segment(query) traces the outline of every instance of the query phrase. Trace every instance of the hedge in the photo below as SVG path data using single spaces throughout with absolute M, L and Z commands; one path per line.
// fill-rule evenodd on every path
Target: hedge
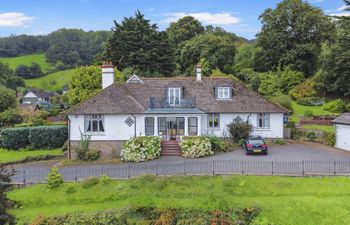
M 28 144 L 29 146 L 29 138 L 28 140 L 29 132 L 29 128 L 27 127 L 24 127 L 20 128 L 11 128 L 3 129 L 0 134 L 2 141 L 2 147 L 9 149 L 16 149 L 25 148 Z
M 212 155 L 213 153 L 211 143 L 208 137 L 195 136 L 193 137 L 183 137 L 179 144 L 182 152 L 182 156 L 188 158 L 195 158 Z
M 40 149 L 41 148 L 57 148 L 63 146 L 68 137 L 68 131 L 66 126 L 40 126 L 38 127 L 29 127 L 11 128 L 3 129 L 0 134 L 2 141 L 2 147 L 9 149 L 18 149 L 28 147 Z
M 141 136 L 134 138 L 124 143 L 121 152 L 122 160 L 127 161 L 138 162 L 152 160 L 160 157 L 161 147 L 161 138 L 156 136 Z

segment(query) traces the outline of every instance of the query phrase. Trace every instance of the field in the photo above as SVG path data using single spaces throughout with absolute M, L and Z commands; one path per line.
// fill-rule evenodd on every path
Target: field
M 68 70 L 60 71 L 53 73 L 47 75 L 43 77 L 33 79 L 29 79 L 25 80 L 26 85 L 29 87 L 41 89 L 46 90 L 52 90 L 52 91 L 61 89 L 71 81 L 74 70 L 75 69 L 70 69 Z
M 34 54 L 32 55 L 28 55 L 16 57 L 0 58 L 0 61 L 9 64 L 10 68 L 14 70 L 15 70 L 18 65 L 23 64 L 28 66 L 31 65 L 32 62 L 38 63 L 44 72 L 49 71 L 47 70 L 51 68 L 51 65 L 46 62 L 46 58 L 44 54 Z
M 267 222 L 258 224 L 309 225 L 338 225 L 349 224 L 350 218 L 349 190 L 350 182 L 349 177 L 300 177 L 256 176 L 187 176 L 157 177 L 148 175 L 128 180 L 115 180 L 108 184 L 99 184 L 86 188 L 80 183 L 67 183 L 58 189 L 50 190 L 45 184 L 41 184 L 11 191 L 8 195 L 11 199 L 19 202 L 22 206 L 11 211 L 19 220 L 19 225 L 32 220 L 39 215 L 49 216 L 81 211 L 88 212 L 128 206 L 147 206 L 184 208 L 211 209 L 230 207 L 230 208 L 256 206 L 260 207 L 262 211 L 258 219 Z
M 334 126 L 330 125 L 329 126 L 325 125 L 302 125 L 303 128 L 314 130 L 318 130 L 326 132 L 330 132 L 335 131 L 335 130 Z
M 4 149 L 0 148 L 0 163 L 6 163 L 19 161 L 24 159 L 28 157 L 35 157 L 39 156 L 50 155 L 57 156 L 62 155 L 62 151 L 61 149 L 43 150 L 34 150 L 28 151 L 30 150 L 11 151 Z
M 290 119 L 296 122 L 299 122 L 299 117 L 304 115 L 306 111 L 312 111 L 314 115 L 339 115 L 336 113 L 334 113 L 324 110 L 322 106 L 307 106 L 299 105 L 294 101 L 292 101 L 293 114 L 290 117 Z

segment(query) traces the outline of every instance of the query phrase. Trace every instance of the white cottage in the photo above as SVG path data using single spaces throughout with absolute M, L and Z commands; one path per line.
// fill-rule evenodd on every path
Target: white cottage
M 336 134 L 336 142 L 335 147 L 345 150 L 350 151 L 350 113 L 345 113 L 343 114 L 331 122 L 334 124 L 335 124 Z
M 71 145 L 76 145 L 81 138 L 81 133 L 91 136 L 91 145 L 95 148 L 101 150 L 105 156 L 114 152 L 120 153 L 122 143 L 136 136 L 161 136 L 164 143 L 176 142 L 181 136 L 212 135 L 220 137 L 228 136 L 227 125 L 235 118 L 239 116 L 253 125 L 252 135 L 260 135 L 267 138 L 283 138 L 283 118 L 287 110 L 269 101 L 239 82 L 226 77 L 202 77 L 201 66 L 196 66 L 196 73 L 194 77 L 150 78 L 142 78 L 135 75 L 123 84 L 114 83 L 114 66 L 110 63 L 104 63 L 102 67 L 102 90 L 91 98 L 74 106 L 67 112 L 69 121 L 69 141 Z

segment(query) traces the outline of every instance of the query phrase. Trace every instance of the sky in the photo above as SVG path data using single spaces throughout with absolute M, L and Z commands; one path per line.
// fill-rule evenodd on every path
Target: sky
M 170 23 L 186 15 L 191 15 L 206 25 L 210 24 L 221 27 L 228 31 L 233 32 L 240 36 L 250 39 L 255 38 L 256 33 L 260 30 L 261 24 L 258 18 L 263 11 L 268 8 L 274 8 L 280 0 L 0 0 L 0 36 L 18 35 L 22 34 L 37 35 L 47 34 L 60 28 L 78 28 L 86 30 L 110 30 L 114 24 L 112 20 L 120 21 L 125 17 L 133 16 L 136 10 L 140 10 L 152 23 L 156 23 L 160 30 L 164 30 Z M 322 8 L 327 15 L 346 15 L 350 16 L 350 11 L 344 12 L 344 2 L 341 0 L 308 0 L 313 6 Z

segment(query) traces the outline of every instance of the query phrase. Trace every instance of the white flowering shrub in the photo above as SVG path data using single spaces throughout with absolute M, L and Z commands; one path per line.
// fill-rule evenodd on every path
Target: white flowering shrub
M 134 138 L 124 143 L 121 152 L 121 156 L 122 160 L 126 161 L 137 162 L 152 160 L 160 157 L 161 147 L 161 139 L 160 137 L 148 136 L 141 136 Z
M 184 137 L 179 143 L 182 152 L 182 156 L 184 157 L 191 158 L 195 158 L 207 156 L 214 154 L 212 150 L 211 143 L 208 137 Z

